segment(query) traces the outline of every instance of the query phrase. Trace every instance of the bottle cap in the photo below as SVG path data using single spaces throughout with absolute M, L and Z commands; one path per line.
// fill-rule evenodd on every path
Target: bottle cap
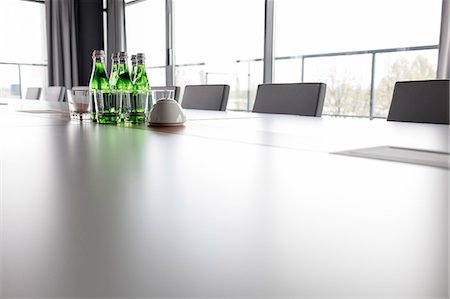
M 118 58 L 118 53 L 114 53 L 111 55 L 111 59 L 113 60 L 117 60 Z
M 127 52 L 119 52 L 118 54 L 118 58 L 121 59 L 127 59 L 128 57 L 128 56 Z
M 136 55 L 132 55 L 131 57 L 131 61 L 134 62 L 136 62 Z
M 144 64 L 145 62 L 145 54 L 143 53 L 137 53 L 137 56 L 136 54 L 138 64 Z
M 104 50 L 94 50 L 92 54 L 92 58 L 97 58 L 104 57 L 105 55 L 105 54 Z

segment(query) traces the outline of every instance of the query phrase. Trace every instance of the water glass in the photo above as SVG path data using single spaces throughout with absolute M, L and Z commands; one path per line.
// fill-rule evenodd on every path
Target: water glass
M 126 123 L 141 123 L 145 122 L 148 117 L 148 114 L 151 108 L 152 104 L 152 98 L 149 92 L 143 91 L 138 91 L 123 95 L 123 108 L 124 118 Z
M 170 99 L 175 100 L 175 92 L 176 91 L 167 89 L 168 90 L 152 90 L 152 95 L 155 102 L 162 99 Z
M 68 101 L 69 107 L 70 118 L 76 120 L 83 121 L 87 121 L 91 120 L 91 106 L 90 95 L 88 87 L 74 87 L 66 92 Z
M 115 91 L 109 92 L 99 90 L 97 91 L 92 91 L 94 96 L 96 112 L 97 122 L 101 124 L 116 124 L 120 122 L 121 118 L 122 102 L 118 92 Z

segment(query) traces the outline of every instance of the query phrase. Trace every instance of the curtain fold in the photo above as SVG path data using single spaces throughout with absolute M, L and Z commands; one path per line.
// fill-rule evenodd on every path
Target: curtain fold
M 107 34 L 107 64 L 110 64 L 110 59 L 112 54 L 122 51 L 126 51 L 126 41 L 125 18 L 125 4 L 124 0 L 107 0 L 107 25 L 108 29 Z
M 441 29 L 439 47 L 439 53 L 437 71 L 437 79 L 450 79 L 450 0 L 443 0 L 442 7 Z
M 76 11 L 75 0 L 46 0 L 45 5 L 46 5 L 47 39 L 48 65 L 48 82 L 50 86 L 64 86 L 69 89 L 73 86 L 79 85 L 77 46 Z

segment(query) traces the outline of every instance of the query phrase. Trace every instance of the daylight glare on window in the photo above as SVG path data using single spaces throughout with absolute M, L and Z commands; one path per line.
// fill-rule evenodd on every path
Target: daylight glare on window
M 294 82 L 327 82 L 327 92 L 324 110 L 324 114 L 363 116 L 386 117 L 395 82 L 400 80 L 423 79 L 432 79 L 436 77 L 437 47 L 439 39 L 442 0 L 381 0 L 371 1 L 349 0 L 318 0 L 314 1 L 300 0 L 276 0 L 275 29 L 275 83 Z M 371 96 L 373 103 L 372 111 L 370 107 Z
M 44 3 L 26 1 L 8 0 L 2 0 L 0 12 L 0 28 L 2 28 L 2 45 L 0 48 L 0 97 L 20 97 L 28 86 L 37 86 L 42 87 L 47 85 L 47 49 L 46 44 L 45 9 Z

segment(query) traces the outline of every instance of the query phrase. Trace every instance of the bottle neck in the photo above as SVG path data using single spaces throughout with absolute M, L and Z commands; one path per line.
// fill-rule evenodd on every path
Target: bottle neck
M 104 57 L 94 57 L 93 59 L 94 63 L 104 63 L 105 61 Z
M 134 90 L 137 91 L 148 91 L 151 89 L 150 88 L 147 76 L 146 71 L 145 65 L 139 63 L 136 67 L 136 74 L 134 80 Z
M 100 62 L 95 62 L 93 66 L 93 73 L 100 73 L 105 72 L 106 69 L 105 68 L 104 63 Z
M 128 69 L 128 64 L 126 59 L 120 59 L 119 62 L 119 68 L 124 70 L 128 70 L 129 68 Z
M 146 71 L 145 65 L 143 64 L 137 64 L 136 67 L 138 73 L 145 73 Z
M 89 84 L 90 90 L 109 90 L 108 76 L 104 63 L 104 58 L 100 58 L 96 57 L 93 60 L 93 68 Z
M 104 58 L 94 58 L 93 61 L 93 71 L 100 71 L 98 70 L 103 71 L 105 69 Z

